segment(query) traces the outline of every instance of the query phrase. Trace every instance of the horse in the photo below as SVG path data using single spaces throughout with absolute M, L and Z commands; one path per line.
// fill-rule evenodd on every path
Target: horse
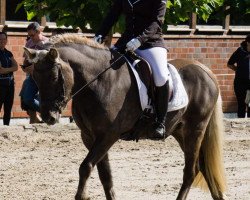
M 112 145 L 120 139 L 122 134 L 132 130 L 136 123 L 140 118 L 143 111 L 140 104 L 136 82 L 123 56 L 115 59 L 110 49 L 87 38 L 73 34 L 64 34 L 51 37 L 44 49 L 39 51 L 26 48 L 24 50 L 30 62 L 34 63 L 33 77 L 39 87 L 41 116 L 44 122 L 50 125 L 57 123 L 60 114 L 68 101 L 72 100 L 72 112 L 75 122 L 81 131 L 81 138 L 89 152 L 79 167 L 79 182 L 75 200 L 84 200 L 89 199 L 86 187 L 86 183 L 92 171 L 96 165 L 107 200 L 116 200 L 110 167 L 108 152 Z M 197 61 L 191 60 L 178 59 L 170 61 L 178 70 L 189 98 L 188 104 L 185 108 L 167 113 L 166 131 L 176 139 L 184 153 L 185 163 L 183 173 L 183 181 L 176 200 L 185 200 L 193 183 L 199 186 L 206 184 L 214 200 L 225 200 L 226 182 L 223 161 L 223 121 L 222 104 L 219 87 L 215 76 L 208 67 Z M 112 64 L 120 60 L 120 68 Z

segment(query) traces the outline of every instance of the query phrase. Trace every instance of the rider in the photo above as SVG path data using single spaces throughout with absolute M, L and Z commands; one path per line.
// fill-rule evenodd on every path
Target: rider
M 152 68 L 154 82 L 156 87 L 155 92 L 155 104 L 157 120 L 154 124 L 154 138 L 165 138 L 165 122 L 167 113 L 169 97 L 169 80 L 170 74 L 167 65 L 167 51 L 164 45 L 164 41 L 162 37 L 162 27 L 164 20 L 166 9 L 166 4 L 167 0 L 149 0 L 145 1 L 141 0 L 115 0 L 99 31 L 97 31 L 94 40 L 101 43 L 121 14 L 124 14 L 126 21 L 125 30 L 121 37 L 119 38 L 114 47 L 120 52 L 124 52 L 125 49 L 129 51 L 135 51 L 136 54 L 147 60 Z

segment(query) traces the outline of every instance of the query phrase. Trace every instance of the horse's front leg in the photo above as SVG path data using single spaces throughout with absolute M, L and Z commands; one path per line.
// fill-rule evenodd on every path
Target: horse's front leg
M 108 153 L 107 153 L 103 159 L 97 164 L 98 174 L 99 172 L 99 177 L 103 186 L 105 192 L 106 198 L 108 200 L 114 200 L 115 198 L 115 194 L 113 188 L 113 184 L 111 171 L 109 162 Z
M 87 156 L 81 164 L 79 170 L 79 181 L 78 188 L 77 192 L 75 196 L 75 200 L 89 200 L 90 198 L 88 196 L 86 189 L 86 184 L 89 177 L 94 167 L 94 165 L 90 162 L 88 161 Z
M 110 135 L 105 136 L 107 137 L 101 136 L 103 137 L 97 137 L 94 143 L 87 156 L 81 164 L 79 170 L 79 180 L 78 189 L 75 198 L 75 200 L 87 200 L 91 199 L 87 196 L 86 187 L 86 183 L 91 173 L 95 166 L 96 165 L 104 159 L 103 163 L 108 158 L 105 158 L 105 157 L 109 149 L 118 139 L 119 138 L 110 137 Z M 112 195 L 108 195 L 111 197 L 109 199 L 107 195 L 107 199 L 114 200 L 115 200 L 113 189 L 111 189 L 112 193 Z M 111 176 L 110 170 L 104 170 L 104 172 L 108 172 L 106 176 Z M 100 164 L 100 166 L 107 166 L 107 164 Z M 104 175 L 102 175 L 103 179 Z

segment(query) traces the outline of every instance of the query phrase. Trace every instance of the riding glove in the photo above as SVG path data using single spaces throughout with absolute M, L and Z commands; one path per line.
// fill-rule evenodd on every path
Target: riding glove
M 133 38 L 133 39 L 129 41 L 126 45 L 128 51 L 135 51 L 137 48 L 141 46 L 141 42 L 136 38 Z
M 97 42 L 101 44 L 103 41 L 102 35 L 98 35 L 93 38 L 95 42 Z

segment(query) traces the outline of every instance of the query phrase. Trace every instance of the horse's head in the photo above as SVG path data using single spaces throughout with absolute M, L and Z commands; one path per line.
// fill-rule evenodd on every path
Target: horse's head
M 34 79 L 39 89 L 40 101 L 41 116 L 45 123 L 50 124 L 50 125 L 55 124 L 58 120 L 61 112 L 66 105 L 69 100 L 71 96 L 71 90 L 73 86 L 73 72 L 69 65 L 60 58 L 59 53 L 56 48 L 51 48 L 48 50 L 35 50 L 27 48 L 24 48 L 25 54 L 27 55 L 29 62 L 34 63 L 33 79 Z

